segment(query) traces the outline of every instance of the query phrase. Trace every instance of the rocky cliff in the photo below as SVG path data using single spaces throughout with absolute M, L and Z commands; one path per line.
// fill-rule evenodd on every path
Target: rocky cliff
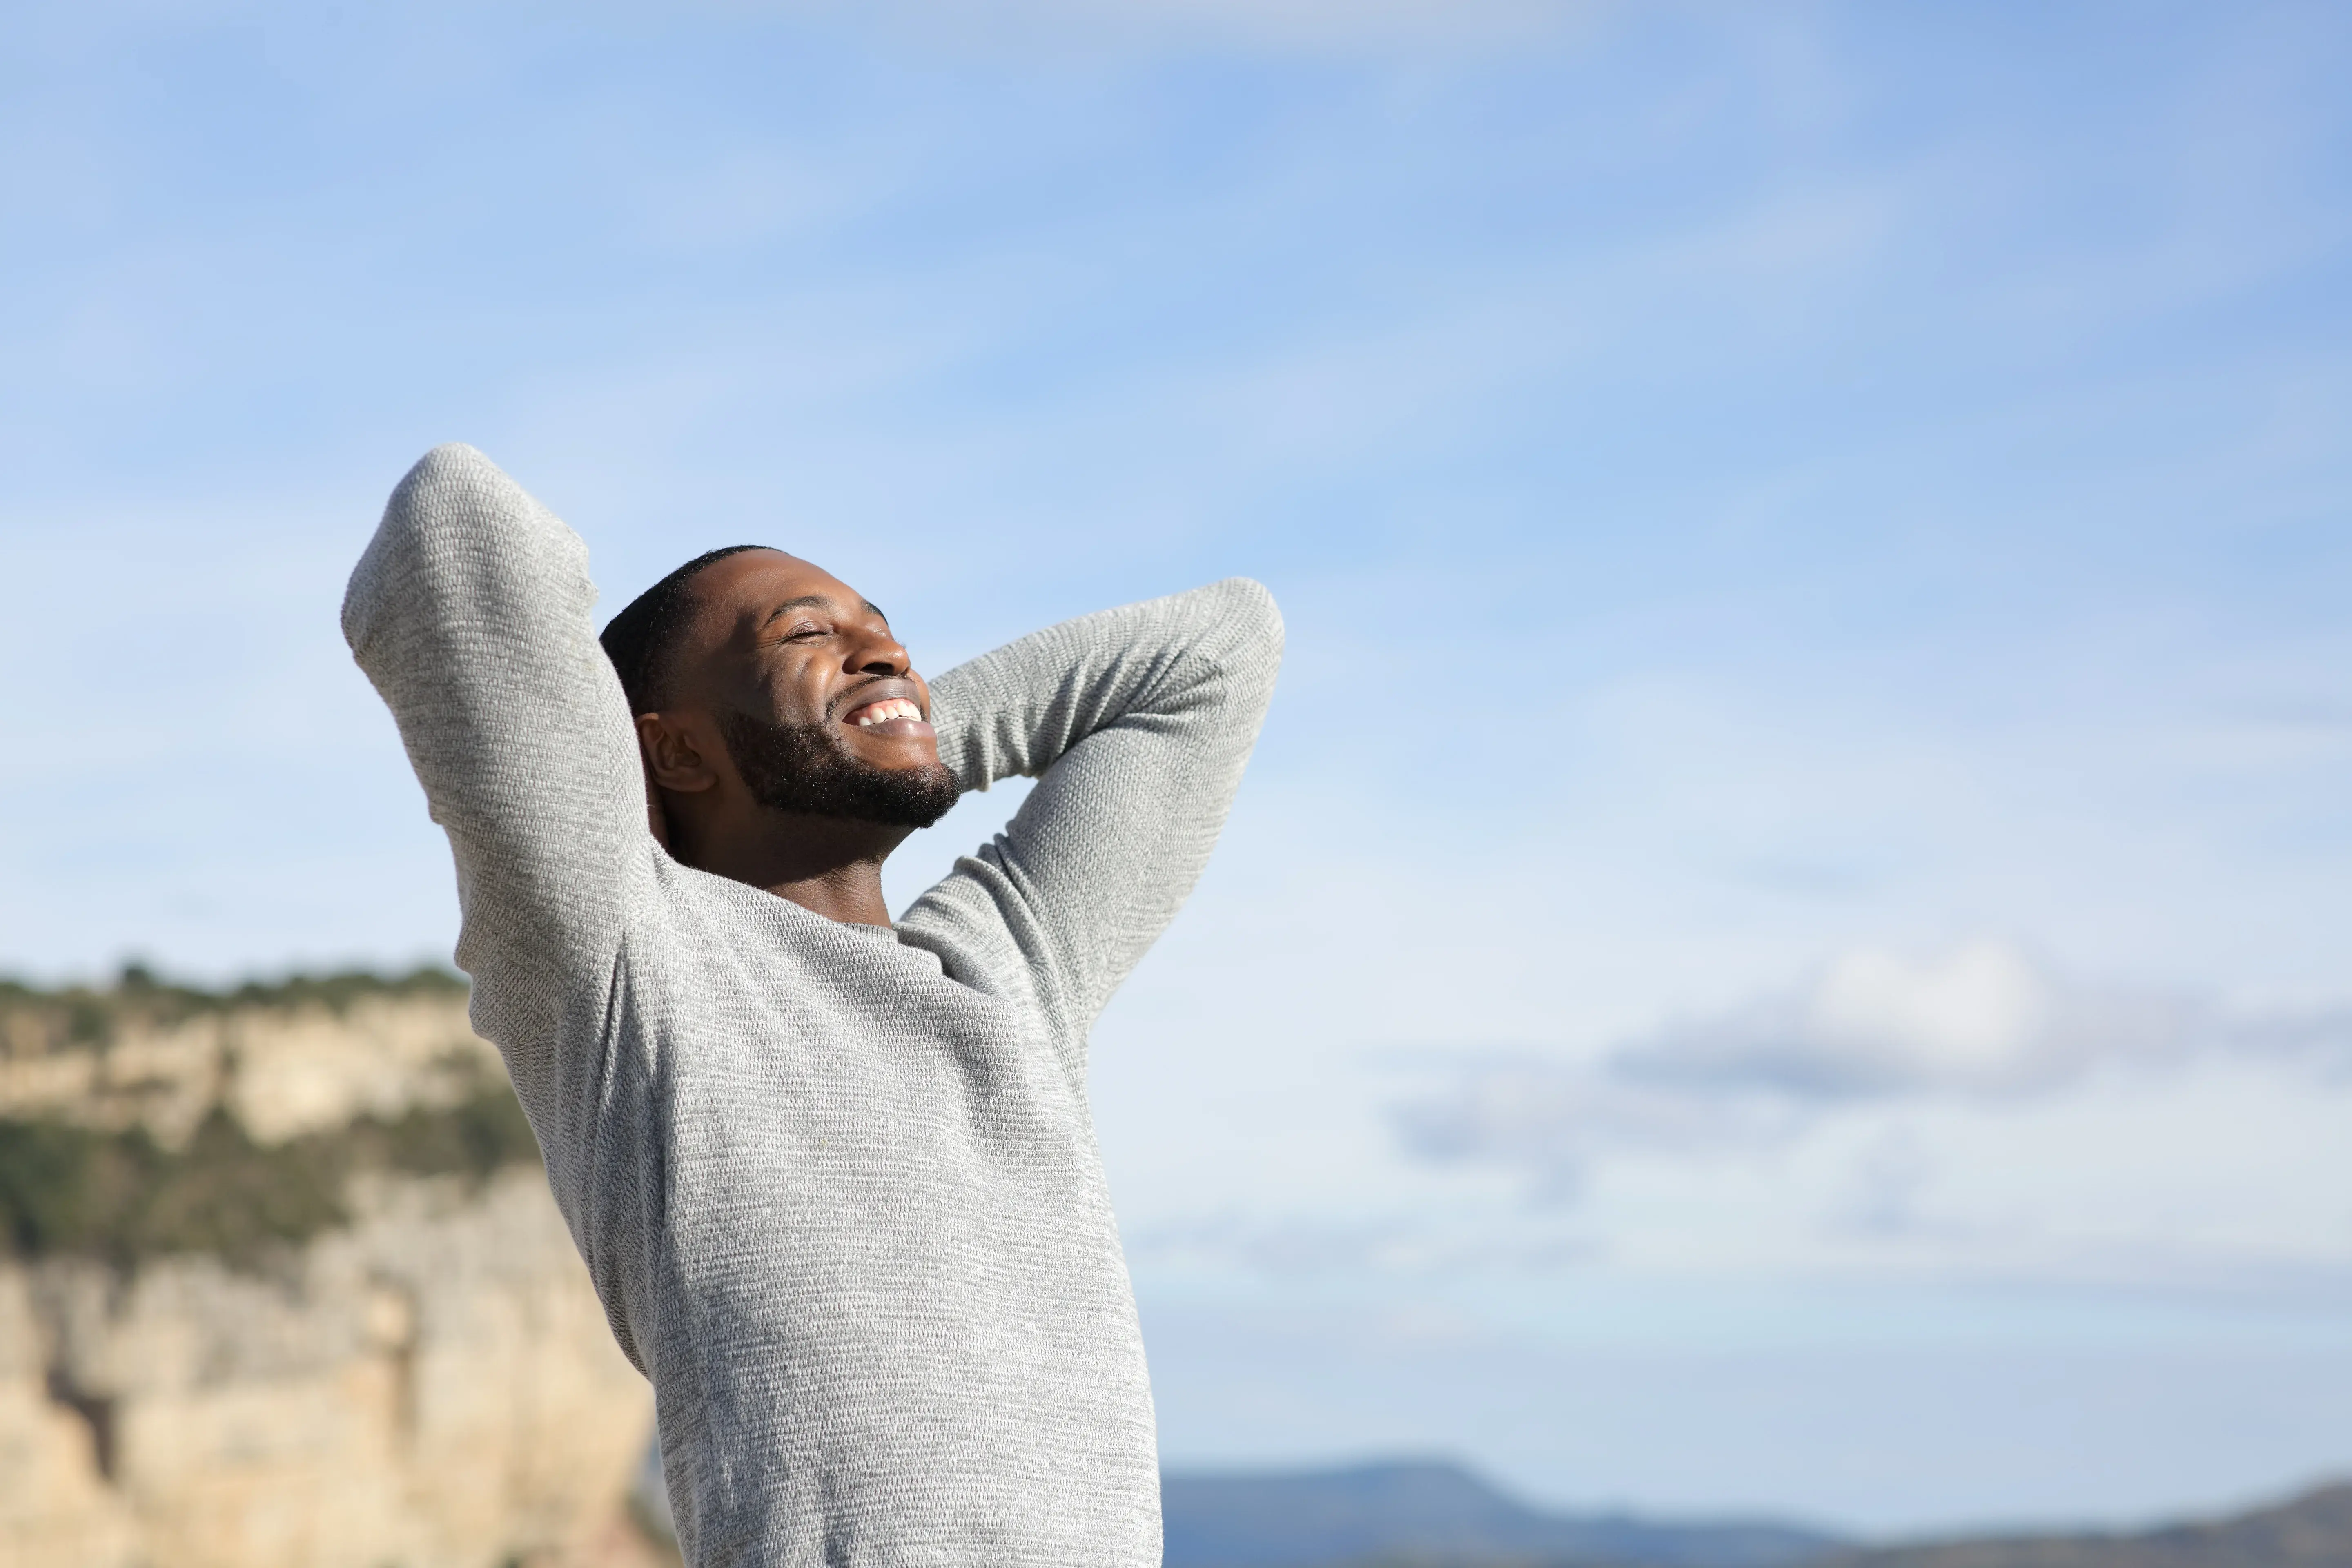
M 460 985 L 430 973 L 393 983 L 352 977 L 216 994 L 160 985 L 134 972 L 110 991 L 46 992 L 0 986 L 0 1563 L 38 1568 L 478 1568 L 659 1561 L 625 1522 L 622 1504 L 650 1431 L 651 1391 L 619 1354 L 552 1201 L 494 1054 L 467 1029 Z

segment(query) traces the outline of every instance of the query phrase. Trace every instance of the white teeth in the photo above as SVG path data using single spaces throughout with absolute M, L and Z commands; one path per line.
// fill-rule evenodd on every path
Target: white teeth
M 880 723 L 902 719 L 920 720 L 919 709 L 908 700 L 891 699 L 878 701 L 861 710 L 855 721 L 857 727 L 871 727 Z

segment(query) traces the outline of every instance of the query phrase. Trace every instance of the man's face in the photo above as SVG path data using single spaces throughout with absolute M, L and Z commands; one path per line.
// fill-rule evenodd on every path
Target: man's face
M 681 706 L 705 710 L 715 719 L 730 761 L 756 800 L 775 809 L 918 826 L 936 819 L 955 798 L 955 782 L 940 763 L 928 689 L 879 609 L 820 568 L 779 552 L 756 549 L 727 557 L 704 569 L 692 583 L 697 608 L 671 679 Z

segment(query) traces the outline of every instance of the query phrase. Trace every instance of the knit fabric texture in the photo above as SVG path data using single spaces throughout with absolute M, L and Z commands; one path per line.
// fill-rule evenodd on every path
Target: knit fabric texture
M 632 717 L 590 619 L 594 595 L 583 542 L 478 452 L 455 445 L 432 451 L 401 483 L 347 590 L 342 626 L 358 661 L 387 703 L 456 860 L 474 1026 L 501 1050 L 541 1146 L 551 1184 L 625 1353 L 654 1381 L 668 1489 L 688 1564 L 1150 1566 L 1160 1561 L 1155 1431 L 1142 1342 L 1086 1100 L 1089 1026 L 1192 887 L 1218 835 L 1270 696 L 1282 646 L 1280 620 L 1265 589 L 1244 579 L 1065 622 L 971 661 L 931 682 L 940 756 L 968 789 L 1021 773 L 1040 780 L 1008 826 L 887 928 L 837 923 L 765 891 L 681 866 L 650 835 Z

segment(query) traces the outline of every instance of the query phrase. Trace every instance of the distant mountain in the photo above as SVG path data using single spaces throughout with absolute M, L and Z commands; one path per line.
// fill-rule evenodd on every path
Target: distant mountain
M 1964 1540 L 1854 1552 L 1832 1557 L 1822 1568 L 2352 1568 L 2352 1484 L 2338 1483 L 2284 1503 L 2211 1522 L 2184 1524 L 2133 1534 L 2096 1534 Z
M 1794 1568 L 1847 1545 L 1837 1538 L 1782 1522 L 1751 1520 L 1665 1522 L 1617 1513 L 1586 1516 L 1552 1514 L 1528 1508 L 1457 1467 L 1442 1463 L 1398 1463 L 1317 1471 L 1167 1475 L 1162 1487 L 1165 1568 L 1329 1568 L 1360 1564 L 1422 1568 Z
M 2352 1568 L 2352 1482 L 2327 1487 L 2280 1504 L 2219 1520 L 2140 1531 L 1963 1539 L 1865 1548 L 1814 1530 L 1768 1520 L 1663 1521 L 1622 1514 L 1564 1515 L 1530 1509 L 1454 1465 L 1432 1462 L 1375 1465 L 1334 1470 L 1166 1475 L 1162 1483 L 1166 1568 Z

